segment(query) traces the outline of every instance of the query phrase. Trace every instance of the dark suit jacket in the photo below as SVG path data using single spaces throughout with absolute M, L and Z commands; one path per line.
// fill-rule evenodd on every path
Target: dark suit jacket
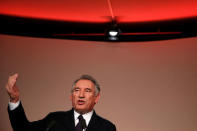
M 60 112 L 54 112 L 47 115 L 44 119 L 37 121 L 33 122 L 29 122 L 26 117 L 24 110 L 21 103 L 20 104 L 16 109 L 12 111 L 10 111 L 8 107 L 8 110 L 9 116 L 12 127 L 14 131 L 75 131 L 74 116 L 74 111 L 73 109 L 65 112 L 64 111 Z M 107 120 L 102 118 L 99 116 L 94 112 L 87 128 L 86 131 L 116 131 L 116 128 L 114 124 Z

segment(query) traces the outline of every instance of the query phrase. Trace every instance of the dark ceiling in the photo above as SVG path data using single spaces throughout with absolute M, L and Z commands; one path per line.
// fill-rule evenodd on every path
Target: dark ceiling
M 197 36 L 196 26 L 197 20 L 197 0 L 179 0 L 175 1 L 169 0 L 94 0 L 96 1 L 88 0 L 42 0 L 37 1 L 23 0 L 0 0 L 0 9 L 1 29 L 0 33 L 4 34 L 17 35 L 40 37 L 55 38 L 89 40 L 106 41 L 106 32 L 114 23 L 120 30 L 119 41 L 136 41 L 161 40 Z

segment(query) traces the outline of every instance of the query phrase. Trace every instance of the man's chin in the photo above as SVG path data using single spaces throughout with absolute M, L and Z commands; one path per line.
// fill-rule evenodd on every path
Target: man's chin
M 86 109 L 82 107 L 78 107 L 74 109 L 76 110 L 76 111 L 81 114 L 84 114 L 88 112 L 87 109 Z

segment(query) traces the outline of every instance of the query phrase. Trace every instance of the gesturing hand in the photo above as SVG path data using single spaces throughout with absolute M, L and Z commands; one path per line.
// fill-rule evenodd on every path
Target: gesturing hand
M 9 96 L 10 96 L 10 102 L 14 102 L 15 103 L 19 101 L 19 90 L 17 86 L 16 87 L 16 83 L 18 76 L 17 72 L 16 74 L 13 75 L 9 77 L 8 81 L 5 87 Z

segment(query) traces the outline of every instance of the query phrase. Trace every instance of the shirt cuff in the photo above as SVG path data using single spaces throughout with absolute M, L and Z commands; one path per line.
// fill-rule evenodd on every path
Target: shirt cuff
M 11 111 L 15 109 L 19 106 L 20 102 L 21 101 L 19 101 L 15 103 L 11 102 L 8 103 L 9 107 L 9 108 Z

